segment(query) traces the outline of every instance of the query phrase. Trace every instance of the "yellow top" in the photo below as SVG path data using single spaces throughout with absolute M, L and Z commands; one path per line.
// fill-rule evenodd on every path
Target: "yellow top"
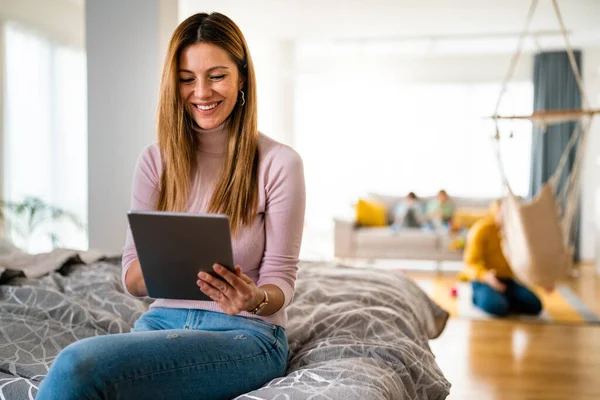
M 492 269 L 496 271 L 496 276 L 500 278 L 513 278 L 513 273 L 508 262 L 504 256 L 501 247 L 500 231 L 492 215 L 481 219 L 475 223 L 469 231 L 465 246 L 464 257 L 465 269 L 462 275 L 471 280 L 482 280 L 486 272 Z

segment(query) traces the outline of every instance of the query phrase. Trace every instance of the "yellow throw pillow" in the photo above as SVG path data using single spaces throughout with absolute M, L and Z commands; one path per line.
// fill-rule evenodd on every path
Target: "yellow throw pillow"
M 489 215 L 491 210 L 483 208 L 458 208 L 455 212 L 453 219 L 453 225 L 463 228 L 469 228 L 473 226 L 478 220 Z
M 359 199 L 356 208 L 356 220 L 359 225 L 364 226 L 387 226 L 387 208 L 383 203 L 373 200 Z

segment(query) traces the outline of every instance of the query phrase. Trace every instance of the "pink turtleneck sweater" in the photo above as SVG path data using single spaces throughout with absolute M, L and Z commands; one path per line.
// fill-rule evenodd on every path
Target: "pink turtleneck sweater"
M 258 173 L 258 212 L 251 226 L 243 226 L 239 233 L 232 238 L 234 262 L 259 286 L 273 284 L 279 287 L 284 295 L 284 306 L 272 316 L 256 316 L 242 311 L 241 316 L 259 318 L 270 323 L 285 327 L 287 318 L 285 309 L 293 299 L 299 252 L 302 238 L 305 208 L 305 187 L 302 160 L 294 150 L 260 133 L 259 142 L 260 161 Z M 223 125 L 209 130 L 198 129 L 199 146 L 197 153 L 197 167 L 192 173 L 192 183 L 187 212 L 205 213 L 225 157 L 227 134 Z M 162 163 L 158 145 L 154 143 L 145 148 L 141 154 L 134 173 L 131 206 L 131 210 L 156 210 Z M 150 307 L 188 308 L 223 312 L 215 302 L 162 299 L 157 299 Z M 127 292 L 124 277 L 130 265 L 138 257 L 130 229 L 128 229 L 123 256 L 123 284 Z

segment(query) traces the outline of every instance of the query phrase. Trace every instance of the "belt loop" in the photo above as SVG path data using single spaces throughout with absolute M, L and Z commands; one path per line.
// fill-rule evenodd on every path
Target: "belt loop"
M 194 314 L 192 309 L 188 309 L 187 317 L 185 322 L 184 329 L 190 329 L 190 325 L 192 325 Z
M 195 309 L 194 312 L 194 320 L 193 329 L 198 330 L 202 321 L 203 311 L 204 310 Z

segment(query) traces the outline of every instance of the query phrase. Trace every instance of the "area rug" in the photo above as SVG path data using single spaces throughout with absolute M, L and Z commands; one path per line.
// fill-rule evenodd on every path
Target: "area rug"
M 558 285 L 554 292 L 549 293 L 541 289 L 532 289 L 542 301 L 544 309 L 540 315 L 535 317 L 527 316 L 511 316 L 507 318 L 530 322 L 576 324 L 600 324 L 600 319 L 582 300 L 572 289 L 565 285 Z M 472 304 L 472 288 L 469 282 L 460 282 L 455 284 L 447 279 L 435 279 L 416 280 L 420 287 L 438 304 L 448 311 L 454 317 L 478 320 L 489 320 L 498 318 L 484 312 Z M 457 289 L 453 296 L 453 288 Z

